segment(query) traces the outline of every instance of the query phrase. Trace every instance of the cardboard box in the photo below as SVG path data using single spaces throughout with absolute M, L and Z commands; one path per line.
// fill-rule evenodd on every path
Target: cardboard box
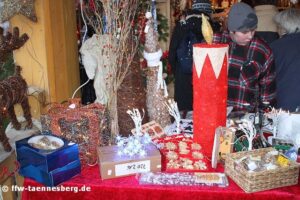
M 161 156 L 159 151 L 153 144 L 149 144 L 146 148 L 147 155 L 145 157 L 141 157 L 137 155 L 132 157 L 126 156 L 121 156 L 117 155 L 118 148 L 115 144 L 114 146 L 98 147 L 98 152 L 99 164 L 100 172 L 102 180 L 132 175 L 143 172 L 156 172 L 161 171 Z
M 18 165 L 16 161 L 15 153 L 16 152 L 12 151 L 9 156 L 2 161 L 0 163 L 0 186 L 6 186 L 8 187 L 8 191 L 4 192 L 2 192 L 2 199 L 17 199 L 17 193 L 11 189 L 13 187 L 11 186 L 15 184 L 15 171 L 16 173 L 18 169 Z M 0 192 L 0 200 L 1 198 L 1 190 Z
M 15 185 L 15 179 L 13 175 L 12 177 L 8 177 L 5 181 L 6 182 L 1 183 L 1 187 L 5 186 L 9 189 L 5 192 L 2 191 L 0 191 L 0 199 L 7 200 L 15 200 L 19 199 L 17 197 L 17 193 L 16 191 L 12 191 L 12 186 Z M 1 196 L 1 192 L 2 192 L 2 199 Z
M 50 186 L 54 186 L 59 184 L 67 180 L 80 173 L 81 167 L 79 157 L 78 145 L 74 143 L 71 143 L 66 140 L 62 139 L 64 145 L 56 150 L 44 150 L 33 147 L 28 142 L 29 139 L 36 136 L 32 136 L 18 141 L 17 140 L 16 145 L 17 159 L 20 165 L 20 169 L 19 172 L 22 176 L 31 178 L 45 185 Z

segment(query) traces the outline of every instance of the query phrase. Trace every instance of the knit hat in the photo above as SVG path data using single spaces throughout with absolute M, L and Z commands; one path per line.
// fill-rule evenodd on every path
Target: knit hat
M 212 13 L 212 6 L 210 0 L 192 0 L 192 8 L 193 10 L 197 10 L 202 12 L 208 14 Z
M 258 19 L 256 15 L 254 10 L 248 5 L 242 2 L 241 2 L 233 5 L 230 10 L 228 17 L 228 30 L 231 31 L 237 31 L 241 32 L 251 30 L 257 28 Z

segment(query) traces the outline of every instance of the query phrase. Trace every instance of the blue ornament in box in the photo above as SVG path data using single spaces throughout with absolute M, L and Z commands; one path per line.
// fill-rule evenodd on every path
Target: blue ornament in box
M 78 145 L 61 138 L 51 135 L 47 134 L 45 135 L 41 135 L 31 136 L 22 140 L 16 141 L 16 147 L 17 159 L 20 165 L 20 169 L 19 172 L 22 176 L 31 178 L 47 186 L 55 186 L 63 182 L 68 180 L 81 172 L 81 166 L 79 158 L 79 154 Z

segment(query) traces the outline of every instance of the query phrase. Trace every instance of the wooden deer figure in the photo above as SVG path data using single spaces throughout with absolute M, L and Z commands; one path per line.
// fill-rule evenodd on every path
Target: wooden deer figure
M 21 104 L 24 114 L 24 116 L 27 122 L 26 128 L 32 128 L 32 119 L 28 100 L 27 91 L 28 87 L 26 82 L 21 75 L 21 67 L 16 65 L 15 70 L 15 74 L 0 82 L 0 142 L 2 142 L 5 151 L 10 152 L 11 148 L 4 130 L 3 131 L 2 123 L 4 115 L 8 114 L 14 128 L 18 131 L 21 127 L 21 125 L 18 121 L 14 109 L 14 104 Z M 3 34 L 3 30 L 4 29 L 0 28 L 0 67 L 4 63 L 6 56 L 13 52 L 13 50 L 20 48 L 28 39 L 28 35 L 24 34 L 19 38 L 19 30 L 15 27 L 13 31 L 13 34 L 9 33 L 5 36 Z

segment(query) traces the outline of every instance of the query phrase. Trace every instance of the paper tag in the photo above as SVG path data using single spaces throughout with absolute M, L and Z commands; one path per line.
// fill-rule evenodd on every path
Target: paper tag
M 136 162 L 121 164 L 116 165 L 115 168 L 115 172 L 116 176 L 121 176 L 138 173 L 145 172 L 150 172 L 150 160 L 146 160 L 144 161 Z

